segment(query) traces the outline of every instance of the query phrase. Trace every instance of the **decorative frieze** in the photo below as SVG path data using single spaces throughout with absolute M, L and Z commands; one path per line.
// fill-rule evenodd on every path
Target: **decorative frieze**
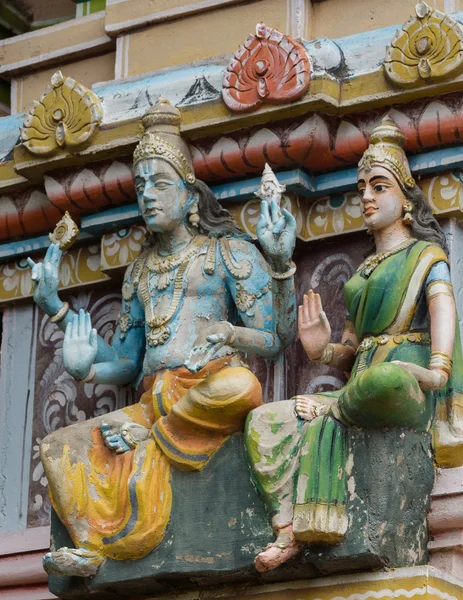
M 24 117 L 24 125 L 21 129 L 21 139 L 25 147 L 33 154 L 44 156 L 50 155 L 61 149 L 65 149 L 71 152 L 77 151 L 86 142 L 90 140 L 101 123 L 103 116 L 103 110 L 101 102 L 97 96 L 83 85 L 57 71 L 51 78 L 51 86 L 48 86 L 38 102 L 34 102 L 30 110 Z
M 122 271 L 132 263 L 141 250 L 145 237 L 146 231 L 143 225 L 138 224 L 103 234 L 99 243 L 72 249 L 62 258 L 60 289 L 91 286 L 106 282 L 112 277 L 119 277 Z M 282 197 L 282 206 L 290 209 L 297 222 L 297 238 L 307 242 L 365 230 L 361 216 L 360 201 L 359 196 L 354 191 L 324 196 L 312 200 L 289 191 Z M 463 177 L 460 171 L 439 174 L 424 179 L 419 182 L 434 213 L 439 218 L 456 217 L 463 220 Z M 32 296 L 31 272 L 25 259 L 0 265 L 0 303 L 11 301 Z M 239 227 L 254 239 L 260 211 L 260 199 L 252 199 L 245 202 L 229 203 L 227 205 Z
M 256 25 L 256 34 L 250 34 L 243 46 L 239 47 L 226 70 L 223 79 L 222 97 L 229 109 L 238 112 L 247 112 L 255 110 L 265 103 L 278 104 L 294 101 L 302 97 L 309 88 L 310 80 L 310 61 L 304 46 L 261 22 Z
M 463 69 L 463 28 L 461 24 L 448 15 L 429 7 L 424 1 L 420 0 L 416 5 L 415 14 L 396 34 L 387 50 L 384 65 L 386 75 L 395 84 L 401 87 L 411 87 L 452 77 L 460 73 Z

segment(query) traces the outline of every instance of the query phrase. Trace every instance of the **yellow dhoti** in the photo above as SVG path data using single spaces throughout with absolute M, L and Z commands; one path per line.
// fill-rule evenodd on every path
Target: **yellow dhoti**
M 249 411 L 262 404 L 262 388 L 255 376 L 246 368 L 230 366 L 237 359 L 226 357 L 211 362 L 198 373 L 192 374 L 185 368 L 161 372 L 154 376 L 145 378 L 145 391 L 139 403 L 112 414 L 68 427 L 53 433 L 44 440 L 41 448 L 42 460 L 49 482 L 52 505 L 68 531 L 76 547 L 83 547 L 117 560 L 143 558 L 162 541 L 169 519 L 172 505 L 171 466 L 185 470 L 201 470 L 231 434 L 243 430 L 246 417 Z M 127 422 L 134 422 L 151 429 L 152 437 L 125 454 L 117 454 L 105 446 L 99 427 L 103 419 L 115 426 Z

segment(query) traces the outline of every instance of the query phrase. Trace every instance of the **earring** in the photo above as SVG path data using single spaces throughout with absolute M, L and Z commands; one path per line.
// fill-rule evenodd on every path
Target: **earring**
M 404 203 L 403 210 L 404 212 L 402 220 L 403 220 L 404 224 L 409 225 L 409 226 L 413 224 L 414 219 L 412 214 L 413 210 L 413 204 L 409 201 L 408 200 Z
M 200 227 L 199 226 L 200 218 L 198 212 L 198 206 L 195 204 L 190 208 L 189 213 L 189 221 L 192 226 L 196 228 Z

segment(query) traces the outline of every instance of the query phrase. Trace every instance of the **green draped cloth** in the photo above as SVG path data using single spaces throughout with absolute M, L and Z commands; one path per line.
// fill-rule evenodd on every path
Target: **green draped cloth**
M 410 428 L 416 431 L 432 431 L 435 460 L 440 466 L 453 467 L 463 465 L 463 361 L 458 326 L 454 346 L 452 374 L 444 388 L 436 392 L 422 392 L 415 377 L 392 360 L 410 362 L 427 368 L 430 358 L 430 322 L 426 298 L 427 278 L 433 266 L 448 259 L 441 247 L 427 242 L 417 241 L 382 261 L 370 275 L 362 266 L 345 285 L 344 291 L 348 314 L 360 342 L 365 341 L 360 348 L 347 385 L 340 390 L 312 395 L 317 401 L 330 406 L 328 413 L 309 422 L 296 417 L 294 399 L 265 405 L 249 413 L 246 431 L 246 447 L 255 482 L 273 516 L 273 527 L 281 527 L 292 522 L 296 539 L 309 542 L 336 543 L 342 539 L 347 529 L 346 507 L 348 483 L 352 468 L 347 439 L 348 428 Z

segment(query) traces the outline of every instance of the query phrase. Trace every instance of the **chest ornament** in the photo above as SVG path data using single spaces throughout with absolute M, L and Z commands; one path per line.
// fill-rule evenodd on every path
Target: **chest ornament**
M 148 346 L 153 347 L 166 343 L 172 333 L 168 324 L 176 313 L 183 295 L 185 274 L 191 262 L 201 253 L 204 239 L 195 238 L 188 246 L 176 255 L 160 256 L 154 248 L 150 253 L 146 262 L 146 267 L 141 275 L 139 285 L 139 291 L 145 307 L 145 317 L 149 330 L 147 337 Z M 159 275 L 156 285 L 156 289 L 166 289 L 171 282 L 171 272 L 178 268 L 175 277 L 172 298 L 168 309 L 163 315 L 154 315 L 151 298 L 150 281 L 150 274 L 154 273 Z
M 224 237 L 219 239 L 219 245 L 221 254 L 226 267 L 233 277 L 238 280 L 243 280 L 248 278 L 251 274 L 252 270 L 252 266 L 250 262 L 245 260 L 241 262 L 237 262 L 234 258 L 231 251 L 228 239 Z
M 371 275 L 376 268 L 386 259 L 395 254 L 407 248 L 411 245 L 417 241 L 413 238 L 406 240 L 397 246 L 390 250 L 378 253 L 370 256 L 364 261 L 362 263 L 357 270 L 357 272 L 361 272 L 367 278 Z

